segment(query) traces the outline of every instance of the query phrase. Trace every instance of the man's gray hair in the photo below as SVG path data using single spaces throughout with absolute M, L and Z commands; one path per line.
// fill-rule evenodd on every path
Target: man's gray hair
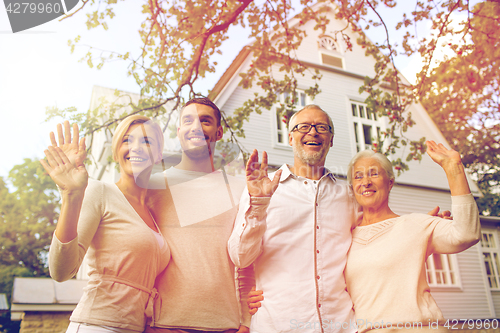
M 330 125 L 332 134 L 334 133 L 334 127 L 333 122 L 331 118 L 327 112 L 323 110 L 320 106 L 313 104 L 309 104 L 300 110 L 294 113 L 290 119 L 289 123 L 288 124 L 288 128 L 289 132 L 293 128 L 292 123 L 294 126 L 293 122 L 297 115 L 306 110 L 312 109 L 316 109 L 322 112 L 326 115 L 328 120 L 328 124 Z

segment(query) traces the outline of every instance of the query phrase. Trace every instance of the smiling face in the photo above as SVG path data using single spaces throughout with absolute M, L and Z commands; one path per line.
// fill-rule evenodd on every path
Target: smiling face
M 154 134 L 154 129 L 150 126 L 146 124 L 132 124 L 122 138 L 121 143 L 118 149 L 117 156 L 121 171 L 126 174 L 132 175 L 136 178 L 147 169 L 151 169 L 154 164 L 161 159 L 160 144 Z
M 222 126 L 219 126 L 213 109 L 207 105 L 197 104 L 190 104 L 184 108 L 181 115 L 180 125 L 176 132 L 184 154 L 192 160 L 207 159 L 211 154 L 216 141 L 222 138 L 223 132 Z
M 354 165 L 352 169 L 352 185 L 356 199 L 363 208 L 363 210 L 380 210 L 388 207 L 389 194 L 395 181 L 389 178 L 389 177 L 379 162 L 373 158 L 360 158 Z
M 295 165 L 300 164 L 310 166 L 324 166 L 325 160 L 328 153 L 329 149 L 333 144 L 333 133 L 326 133 L 322 134 L 318 133 L 314 127 L 312 127 L 308 133 L 301 133 L 296 130 L 289 133 L 289 144 L 293 147 L 295 160 Z M 322 124 L 329 125 L 328 117 L 324 112 L 318 109 L 312 108 L 300 112 L 300 113 L 295 116 L 290 124 L 291 130 L 296 124 L 305 123 L 315 125 Z

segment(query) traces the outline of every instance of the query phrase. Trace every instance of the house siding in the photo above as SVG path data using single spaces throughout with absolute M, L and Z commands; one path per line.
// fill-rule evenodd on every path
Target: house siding
M 461 290 L 454 290 L 446 291 L 442 290 L 436 291 L 431 288 L 431 292 L 442 311 L 446 319 L 485 319 L 493 317 L 488 305 L 488 298 L 487 293 L 481 273 L 482 266 L 478 259 L 477 253 L 479 250 L 479 245 L 475 245 L 467 250 L 458 254 L 457 256 L 461 282 L 462 286 Z
M 491 299 L 491 305 L 496 316 L 496 318 L 500 318 L 500 290 L 491 290 L 488 279 L 486 275 L 486 269 L 483 269 L 483 278 L 485 282 L 485 288 L 490 291 Z M 482 226 L 482 232 L 486 232 L 496 234 L 498 240 L 499 235 L 498 230 L 500 229 L 498 223 L 496 226 L 492 226 L 491 223 L 484 221 L 486 225 Z M 481 264 L 485 266 L 484 260 L 483 249 L 480 247 L 478 255 L 480 259 Z M 497 245 L 498 248 L 498 242 Z
M 399 184 L 396 178 L 396 183 L 391 191 L 389 203 L 392 210 L 399 215 L 414 213 L 427 213 L 436 206 L 440 206 L 441 210 L 451 210 L 451 198 L 449 192 L 439 191 L 439 192 L 431 189 Z
M 364 76 L 375 76 L 374 66 L 375 62 L 374 57 L 365 57 L 365 49 L 356 43 L 357 36 L 349 27 L 343 32 L 351 38 L 352 47 L 352 51 L 347 51 L 347 45 L 343 40 L 339 31 L 343 30 L 347 26 L 346 22 L 337 20 L 332 10 L 326 14 L 330 22 L 324 34 L 337 39 L 337 43 L 340 48 L 340 54 L 343 58 L 344 70 Z M 315 22 L 309 21 L 299 28 L 307 30 L 307 36 L 302 42 L 297 51 L 297 57 L 301 60 L 321 64 L 320 50 L 318 43 L 318 37 L 323 34 L 321 30 L 314 30 Z M 325 54 L 331 54 L 327 52 Z
M 498 318 L 500 318 L 500 291 L 491 291 L 492 299 L 495 311 L 495 314 L 496 312 Z
M 332 118 L 335 130 L 334 146 L 331 148 L 325 165 L 337 173 L 345 175 L 348 163 L 354 154 L 354 147 L 351 142 L 352 126 L 347 117 L 350 107 L 348 96 L 359 87 L 360 81 L 351 77 L 326 72 L 320 82 L 320 88 L 324 91 L 317 95 L 313 103 L 321 106 Z M 268 151 L 270 164 L 279 165 L 286 163 L 293 163 L 292 149 L 285 146 L 276 145 L 275 131 L 274 108 L 270 110 L 264 109 L 260 115 L 252 113 L 248 121 L 249 126 L 245 126 L 245 138 L 239 139 L 245 148 L 250 151 L 255 149 Z M 257 86 L 247 90 L 237 86 L 223 105 L 218 104 L 226 114 L 230 115 L 250 97 L 255 93 L 263 93 Z M 306 89 L 315 83 L 307 76 L 299 81 L 298 89 Z M 323 87 L 335 87 L 335 89 L 329 90 Z M 280 74 L 274 75 L 279 79 Z
M 346 175 L 348 163 L 356 152 L 350 102 L 352 100 L 363 100 L 367 97 L 358 93 L 359 86 L 362 84 L 361 80 L 352 77 L 331 72 L 322 72 L 323 76 L 319 83 L 322 91 L 315 98 L 313 103 L 319 105 L 332 117 L 335 133 L 334 144 L 329 153 L 325 164 L 336 174 Z M 269 156 L 269 164 L 278 165 L 285 163 L 292 163 L 291 150 L 276 144 L 275 132 L 274 107 L 270 110 L 264 109 L 260 115 L 252 113 L 245 128 L 245 137 L 239 140 L 248 151 L 255 149 L 268 151 Z M 448 183 L 443 170 L 428 157 L 424 156 L 422 161 L 409 161 L 410 171 L 404 173 L 396 180 L 406 184 L 442 189 L 448 189 Z M 248 99 L 256 93 L 262 94 L 262 90 L 257 86 L 247 90 L 235 85 L 234 91 L 226 90 L 229 95 L 222 98 L 223 104 L 218 100 L 216 102 L 226 114 L 230 115 Z M 418 108 L 414 107 L 411 110 L 417 124 L 408 130 L 407 137 L 417 139 L 424 137 L 441 142 L 445 142 L 441 134 L 428 126 L 424 121 L 428 115 L 420 115 Z M 306 89 L 315 83 L 307 75 L 299 80 L 298 89 Z M 400 157 L 404 159 L 408 150 L 403 148 L 390 158 Z M 471 187 L 477 194 L 477 187 L 471 182 Z M 275 78 L 280 79 L 281 73 L 274 73 Z M 232 79 L 239 81 L 239 75 L 235 74 Z M 243 65 L 242 70 L 246 70 Z

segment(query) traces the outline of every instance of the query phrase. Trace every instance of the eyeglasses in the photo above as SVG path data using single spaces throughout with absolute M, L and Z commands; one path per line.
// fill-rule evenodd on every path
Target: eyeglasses
M 321 133 L 319 134 L 331 133 L 331 126 L 327 124 L 316 124 L 316 125 L 305 123 L 298 123 L 292 130 L 292 132 L 296 130 L 301 133 L 308 133 L 311 129 L 313 127 L 315 128 L 316 132 Z

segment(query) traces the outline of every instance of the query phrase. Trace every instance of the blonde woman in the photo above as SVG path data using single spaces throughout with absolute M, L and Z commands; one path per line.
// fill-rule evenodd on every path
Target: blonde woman
M 64 281 L 74 277 L 84 257 L 88 251 L 89 281 L 81 299 L 70 318 L 71 322 L 67 332 L 142 332 L 148 319 L 154 321 L 154 305 L 157 295 L 154 285 L 155 277 L 167 266 L 170 256 L 169 247 L 145 204 L 146 190 L 137 183 L 142 179 L 149 179 L 154 164 L 161 161 L 163 146 L 163 134 L 159 126 L 145 116 L 135 115 L 123 120 L 116 129 L 112 142 L 113 158 L 120 166 L 120 178 L 116 184 L 111 184 L 90 180 L 83 164 L 85 145 L 83 138 L 78 145 L 78 127 L 71 146 L 69 134 L 69 122 L 66 127 L 66 145 L 63 141 L 62 130 L 58 128 L 61 147 L 57 147 L 53 134 L 51 138 L 53 145 L 44 151 L 48 161 L 42 160 L 42 165 L 60 189 L 62 200 L 61 210 L 49 253 L 49 267 L 51 276 L 57 281 Z M 64 151 L 70 155 L 70 160 Z

